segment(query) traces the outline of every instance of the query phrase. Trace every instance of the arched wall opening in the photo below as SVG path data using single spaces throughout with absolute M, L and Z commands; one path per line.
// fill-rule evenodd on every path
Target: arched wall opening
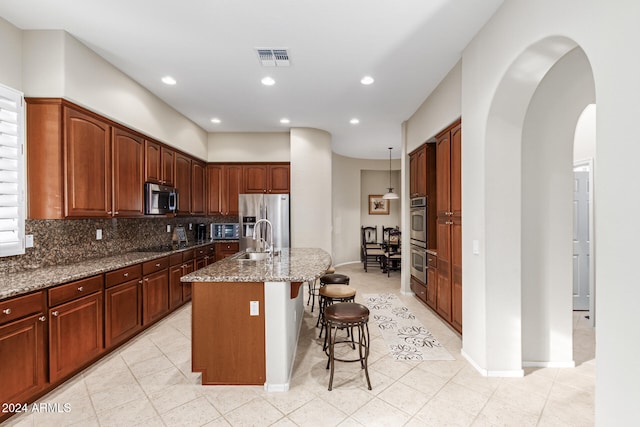
M 558 366 L 572 366 L 571 311 L 571 198 L 573 134 L 579 114 L 594 98 L 593 76 L 586 56 L 573 40 L 563 37 L 550 37 L 539 41 L 521 53 L 506 71 L 495 93 L 487 120 L 485 160 L 485 205 L 487 214 L 485 232 L 486 374 L 492 376 L 523 376 L 523 365 Z M 583 70 L 587 83 L 570 75 L 571 68 Z

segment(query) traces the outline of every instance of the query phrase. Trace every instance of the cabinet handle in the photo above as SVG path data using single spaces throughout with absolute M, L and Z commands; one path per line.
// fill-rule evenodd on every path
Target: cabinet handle
M 452 225 L 453 223 L 453 221 L 446 221 L 445 224 L 448 225 Z
M 150 279 L 146 278 L 143 280 L 148 283 L 150 281 L 148 280 Z
M 107 214 L 110 215 L 112 214 L 112 211 L 108 211 Z
M 7 315 L 11 314 L 12 310 L 9 308 L 6 309 L 5 310 L 4 308 L 3 313 Z
M 129 273 L 128 272 L 126 273 L 123 274 L 124 277 L 128 277 Z
M 156 263 L 155 265 L 156 267 L 160 267 L 161 264 L 160 263 Z
M 119 213 L 119 211 L 115 211 L 114 214 L 114 215 L 118 215 Z
M 54 311 L 51 313 L 52 315 L 57 317 L 59 314 L 59 312 L 58 311 Z
M 42 322 L 46 321 L 46 316 L 41 316 L 37 319 Z
M 142 278 L 141 280 L 138 281 L 138 284 L 142 284 L 143 282 Z
M 84 290 L 83 286 L 81 286 L 76 289 L 80 292 L 82 292 Z

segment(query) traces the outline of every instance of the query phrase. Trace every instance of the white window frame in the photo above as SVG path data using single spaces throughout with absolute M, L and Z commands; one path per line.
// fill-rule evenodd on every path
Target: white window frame
M 0 84 L 0 257 L 25 254 L 25 171 L 26 167 L 25 158 L 25 126 L 24 99 L 22 93 L 6 86 Z

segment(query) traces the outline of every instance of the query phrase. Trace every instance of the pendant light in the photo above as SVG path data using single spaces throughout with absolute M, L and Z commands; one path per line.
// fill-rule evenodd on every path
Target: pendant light
M 389 191 L 385 194 L 383 195 L 383 199 L 388 200 L 390 200 L 399 199 L 399 195 L 393 192 L 393 187 L 391 187 L 391 171 L 392 173 L 391 166 L 391 153 L 392 147 L 389 147 L 389 185 L 388 189 Z

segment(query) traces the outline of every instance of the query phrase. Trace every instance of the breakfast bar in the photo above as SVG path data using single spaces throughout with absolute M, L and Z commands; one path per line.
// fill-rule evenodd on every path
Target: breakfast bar
M 192 283 L 192 371 L 202 373 L 202 385 L 263 385 L 266 391 L 284 391 L 288 390 L 303 313 L 302 285 L 321 276 L 331 264 L 331 256 L 322 249 L 308 248 L 285 249 L 275 254 L 272 259 L 254 260 L 247 258 L 244 251 L 182 277 L 180 281 Z

